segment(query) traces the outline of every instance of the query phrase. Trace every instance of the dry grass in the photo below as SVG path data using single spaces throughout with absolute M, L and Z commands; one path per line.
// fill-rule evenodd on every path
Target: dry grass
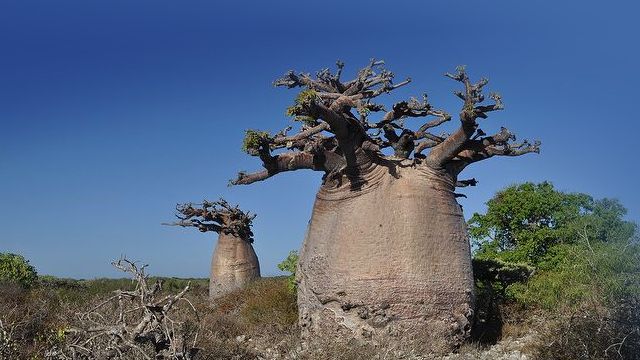
M 198 296 L 195 305 L 201 315 L 201 340 L 198 344 L 203 348 L 199 356 L 205 359 L 255 359 L 258 354 L 269 349 L 280 352 L 285 352 L 294 347 L 297 340 L 297 308 L 295 295 L 290 292 L 287 286 L 286 278 L 263 278 L 251 284 L 247 288 L 232 292 L 210 304 L 205 293 Z
M 623 304 L 614 310 L 603 307 L 581 307 L 576 309 L 566 310 L 559 309 L 556 313 L 548 317 L 546 322 L 540 327 L 539 341 L 530 347 L 530 351 L 538 359 L 617 359 L 624 360 L 640 359 L 640 308 L 638 303 L 632 304 Z
M 312 345 L 301 341 L 297 324 L 296 296 L 289 291 L 286 278 L 261 278 L 244 289 L 235 291 L 211 303 L 208 298 L 206 281 L 197 280 L 187 297 L 198 310 L 199 318 L 195 319 L 192 311 L 185 305 L 176 309 L 174 320 L 187 322 L 199 329 L 198 346 L 202 349 L 197 356 L 201 359 L 344 359 L 349 360 L 372 359 L 429 359 L 429 356 L 392 344 L 373 345 L 354 342 L 314 341 Z M 502 304 L 499 309 L 501 322 L 499 338 L 517 339 L 534 331 L 538 332 L 537 341 L 526 344 L 521 350 L 541 359 L 579 358 L 638 359 L 640 352 L 640 335 L 633 332 L 638 324 L 630 324 L 628 333 L 621 333 L 614 323 L 626 319 L 639 319 L 637 304 L 629 304 L 625 313 L 598 312 L 589 309 L 573 314 L 563 312 L 559 309 L 550 317 L 551 313 Z M 27 290 L 11 285 L 0 285 L 0 320 L 10 339 L 0 333 L 0 359 L 43 359 L 47 349 L 65 342 L 61 331 L 71 323 L 75 313 L 87 308 L 108 296 L 113 289 L 130 285 L 126 280 L 102 280 L 77 282 L 66 280 L 57 284 L 37 287 Z M 452 359 L 475 359 L 491 353 L 489 344 L 476 341 L 463 345 Z M 178 288 L 187 282 L 173 278 L 169 288 Z
M 283 278 L 262 278 L 244 289 L 235 291 L 212 303 L 208 297 L 206 280 L 192 280 L 192 289 L 186 296 L 199 312 L 198 320 L 188 306 L 182 305 L 176 309 L 174 320 L 198 326 L 200 332 L 198 345 L 201 349 L 199 359 L 255 359 L 258 353 L 268 348 L 283 353 L 295 348 L 298 342 L 296 297 L 287 287 L 287 279 Z M 41 285 L 28 290 L 11 284 L 0 284 L 0 319 L 4 333 L 0 337 L 0 359 L 43 359 L 47 350 L 64 342 L 64 329 L 73 324 L 76 314 L 94 306 L 116 289 L 128 289 L 134 284 L 128 279 L 102 279 L 83 281 L 45 278 Z M 188 280 L 174 279 L 164 279 L 164 292 L 170 293 L 186 284 Z

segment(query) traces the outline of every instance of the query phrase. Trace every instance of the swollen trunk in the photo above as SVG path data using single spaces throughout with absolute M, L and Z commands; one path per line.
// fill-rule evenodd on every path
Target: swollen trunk
M 402 343 L 423 344 L 433 350 L 445 352 L 458 345 L 469 334 L 474 298 L 470 250 L 462 211 L 454 196 L 455 183 L 453 178 L 444 172 L 439 172 L 423 166 L 399 168 L 392 174 L 386 167 L 378 166 L 364 176 L 368 183 L 358 190 L 350 190 L 348 183 L 338 187 L 323 186 L 318 192 L 307 234 L 301 253 L 298 275 L 299 286 L 298 299 L 303 336 L 310 340 L 319 332 L 324 339 L 327 333 L 345 338 L 371 339 L 379 343 L 390 337 L 396 337 Z
M 210 297 L 214 298 L 235 289 L 242 287 L 251 281 L 260 277 L 260 273 L 259 262 L 251 243 L 231 234 L 220 233 L 218 241 L 212 257 L 210 283 L 209 293 Z

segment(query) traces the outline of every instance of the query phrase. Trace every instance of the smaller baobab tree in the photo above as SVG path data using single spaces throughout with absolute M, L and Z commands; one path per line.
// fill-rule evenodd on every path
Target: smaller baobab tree
M 219 234 L 218 241 L 212 256 L 209 293 L 211 298 L 215 298 L 231 290 L 242 287 L 248 283 L 260 277 L 260 270 L 258 258 L 252 246 L 254 240 L 251 227 L 255 214 L 244 212 L 236 206 L 232 206 L 223 199 L 213 202 L 205 201 L 201 204 L 195 204 L 189 203 L 176 205 L 176 215 L 180 221 L 168 225 L 172 225 L 184 227 L 195 227 L 202 232 L 212 231 Z

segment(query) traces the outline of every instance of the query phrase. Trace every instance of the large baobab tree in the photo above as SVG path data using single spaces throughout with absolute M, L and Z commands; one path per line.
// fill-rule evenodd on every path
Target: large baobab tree
M 169 224 L 185 227 L 195 227 L 202 232 L 215 232 L 219 234 L 218 239 L 212 258 L 211 265 L 209 294 L 211 298 L 215 298 L 234 289 L 242 287 L 251 281 L 260 277 L 260 271 L 258 259 L 252 245 L 253 241 L 253 234 L 251 230 L 251 224 L 256 215 L 241 211 L 237 206 L 231 206 L 226 200 L 221 199 L 214 202 L 205 201 L 201 204 L 179 204 L 176 208 L 176 215 L 180 221 Z
M 462 90 L 454 93 L 463 103 L 459 116 L 459 128 L 450 134 L 435 134 L 432 129 L 452 119 L 449 114 L 432 106 L 426 97 L 397 102 L 389 110 L 375 100 L 380 96 L 409 83 L 409 79 L 393 84 L 394 74 L 384 68 L 384 62 L 373 60 L 350 81 L 341 80 L 343 63 L 337 62 L 337 71 L 321 70 L 315 76 L 289 71 L 273 85 L 302 89 L 287 113 L 301 123 L 299 132 L 290 135 L 291 126 L 275 134 L 252 130 L 247 131 L 243 146 L 248 153 L 261 159 L 264 170 L 253 173 L 240 172 L 232 184 L 251 184 L 283 172 L 305 169 L 324 172 L 323 181 L 317 194 L 307 234 L 301 251 L 298 272 L 298 301 L 303 335 L 332 333 L 374 340 L 398 334 L 402 341 L 422 341 L 426 332 L 444 350 L 458 344 L 468 335 L 473 312 L 474 292 L 469 243 L 461 207 L 456 201 L 455 187 L 476 185 L 475 179 L 461 180 L 458 175 L 470 164 L 495 156 L 515 156 L 539 151 L 539 142 L 515 142 L 515 136 L 505 128 L 489 136 L 478 125 L 489 113 L 504 108 L 499 94 L 490 94 L 488 104 L 482 92 L 488 81 L 471 82 L 463 66 L 446 76 L 461 84 Z M 429 118 L 414 130 L 408 126 L 414 118 Z

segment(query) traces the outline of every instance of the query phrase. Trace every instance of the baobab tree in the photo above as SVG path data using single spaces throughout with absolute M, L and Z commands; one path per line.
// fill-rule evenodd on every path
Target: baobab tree
M 410 79 L 393 84 L 394 74 L 384 68 L 384 62 L 373 60 L 348 82 L 341 79 L 344 64 L 337 61 L 337 72 L 321 69 L 314 78 L 309 74 L 290 71 L 274 82 L 275 86 L 302 89 L 286 112 L 301 124 L 298 133 L 290 134 L 292 126 L 274 134 L 253 130 L 246 131 L 243 147 L 249 154 L 260 158 L 264 169 L 254 173 L 241 172 L 231 184 L 244 185 L 264 180 L 283 172 L 306 169 L 324 172 L 323 181 L 317 194 L 307 234 L 302 247 L 297 275 L 300 322 L 304 336 L 340 333 L 354 338 L 375 340 L 396 335 L 403 341 L 423 341 L 422 334 L 428 333 L 435 341 L 432 345 L 445 351 L 459 344 L 469 333 L 474 303 L 474 291 L 469 242 L 461 208 L 457 201 L 456 187 L 476 186 L 476 179 L 459 180 L 460 173 L 469 165 L 496 156 L 516 156 L 539 151 L 539 142 L 515 142 L 515 135 L 505 128 L 489 136 L 478 125 L 491 112 L 504 109 L 502 99 L 497 93 L 490 94 L 491 103 L 487 103 L 482 91 L 489 81 L 472 82 L 463 67 L 458 67 L 456 73 L 445 75 L 462 85 L 462 90 L 454 93 L 463 103 L 459 116 L 460 126 L 450 134 L 435 134 L 433 129 L 453 118 L 446 112 L 432 107 L 426 95 L 395 103 L 388 111 L 382 104 L 375 102 L 377 98 L 409 83 Z M 408 125 L 413 118 L 429 118 L 415 130 Z
M 254 240 L 251 227 L 255 214 L 244 212 L 236 206 L 231 206 L 226 200 L 221 199 L 214 202 L 205 201 L 201 204 L 195 204 L 189 203 L 176 205 L 176 215 L 180 221 L 167 225 L 173 225 L 185 227 L 194 227 L 203 232 L 215 232 L 219 234 L 217 243 L 214 250 L 211 263 L 209 294 L 211 298 L 215 298 L 234 289 L 239 288 L 260 277 L 260 269 L 258 259 L 252 245 Z

